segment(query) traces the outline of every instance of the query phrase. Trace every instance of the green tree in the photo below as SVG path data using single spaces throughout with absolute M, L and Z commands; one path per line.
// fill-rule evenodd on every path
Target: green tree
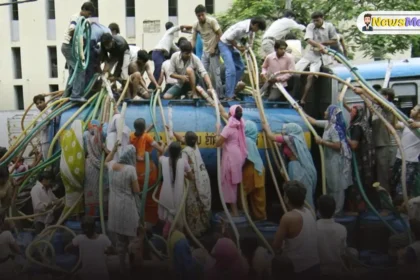
M 406 35 L 365 35 L 359 31 L 356 25 L 356 19 L 362 13 L 369 10 L 373 10 L 416 11 L 420 0 L 411 1 L 407 0 L 314 0 L 310 1 L 304 0 L 292 0 L 292 9 L 297 15 L 297 20 L 304 24 L 309 24 L 311 13 L 315 11 L 322 11 L 325 15 L 326 20 L 331 22 L 340 29 L 341 34 L 348 40 L 350 38 L 353 43 L 363 52 L 365 57 L 376 58 L 383 58 L 388 54 L 392 55 L 398 52 L 409 49 L 413 44 L 413 56 L 420 56 L 420 36 Z M 266 18 L 270 23 L 281 16 L 284 10 L 285 4 L 285 0 L 236 0 L 230 9 L 224 13 L 217 16 L 224 31 L 229 26 L 239 21 L 256 16 L 261 16 Z

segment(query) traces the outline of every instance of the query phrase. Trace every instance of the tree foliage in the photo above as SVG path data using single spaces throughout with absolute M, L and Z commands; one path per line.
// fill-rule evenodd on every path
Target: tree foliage
M 315 11 L 322 11 L 325 15 L 326 20 L 333 23 L 347 40 L 351 39 L 353 45 L 363 52 L 365 57 L 378 58 L 384 58 L 387 54 L 392 55 L 398 52 L 408 50 L 413 43 L 413 55 L 420 55 L 420 36 L 406 35 L 365 35 L 357 29 L 356 18 L 363 12 L 371 10 L 416 11 L 420 0 L 408 1 L 410 0 L 314 0 L 310 1 L 304 0 L 292 0 L 292 9 L 297 15 L 297 20 L 303 24 L 309 24 L 311 13 Z M 224 13 L 217 16 L 224 31 L 229 26 L 239 21 L 256 16 L 261 16 L 266 18 L 270 23 L 280 17 L 284 10 L 285 4 L 285 0 L 235 0 L 231 8 Z

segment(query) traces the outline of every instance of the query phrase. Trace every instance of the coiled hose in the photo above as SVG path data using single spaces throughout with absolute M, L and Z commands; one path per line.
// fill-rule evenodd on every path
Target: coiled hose
M 72 74 L 68 82 L 68 85 L 72 85 L 75 77 L 78 72 L 86 70 L 89 64 L 90 56 L 90 48 L 91 28 L 90 23 L 87 18 L 80 16 L 77 22 L 72 40 L 72 55 L 76 60 L 76 64 Z M 84 47 L 84 38 L 86 42 Z

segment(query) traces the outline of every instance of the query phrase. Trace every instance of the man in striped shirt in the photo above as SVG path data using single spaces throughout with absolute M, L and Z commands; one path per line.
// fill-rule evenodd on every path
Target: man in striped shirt
M 77 60 L 72 53 L 72 41 L 78 19 L 81 17 L 89 18 L 93 14 L 95 9 L 94 5 L 90 2 L 86 2 L 82 5 L 80 13 L 73 15 L 70 20 L 70 23 L 65 33 L 64 38 L 61 49 L 64 56 L 66 60 L 69 71 L 70 78 L 75 70 L 76 72 L 72 85 L 71 92 L 71 99 L 74 101 L 84 101 L 82 97 L 85 85 L 85 71 L 75 69 Z

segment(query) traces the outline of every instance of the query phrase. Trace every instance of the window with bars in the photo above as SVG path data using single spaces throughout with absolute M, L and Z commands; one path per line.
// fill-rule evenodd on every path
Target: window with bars
M 135 0 L 126 0 L 126 17 L 135 17 Z
M 48 46 L 49 64 L 50 65 L 49 70 L 50 74 L 50 78 L 57 78 L 58 76 L 57 56 L 57 50 L 56 46 Z
M 90 0 L 91 4 L 92 2 L 95 8 L 95 10 L 91 17 L 95 18 L 99 17 L 99 5 L 98 0 Z
M 178 0 L 168 0 L 168 7 L 169 13 L 169 17 L 174 17 L 178 16 Z
M 24 86 L 19 85 L 18 86 L 14 86 L 15 95 L 15 99 L 16 109 L 19 110 L 23 110 L 25 109 L 24 104 L 23 87 Z
M 13 47 L 12 50 L 12 54 L 14 65 L 14 78 L 17 79 L 22 79 L 22 75 L 21 56 L 21 51 L 19 47 Z
M 12 20 L 19 20 L 19 14 L 17 0 L 12 0 L 12 6 L 11 4 L 12 14 Z
M 47 9 L 48 19 L 55 19 L 55 0 L 48 0 L 47 3 Z
M 51 92 L 55 92 L 59 90 L 59 85 L 57 84 L 53 84 L 49 85 L 49 91 Z
M 214 0 L 205 0 L 205 6 L 207 13 L 212 14 L 214 13 Z

